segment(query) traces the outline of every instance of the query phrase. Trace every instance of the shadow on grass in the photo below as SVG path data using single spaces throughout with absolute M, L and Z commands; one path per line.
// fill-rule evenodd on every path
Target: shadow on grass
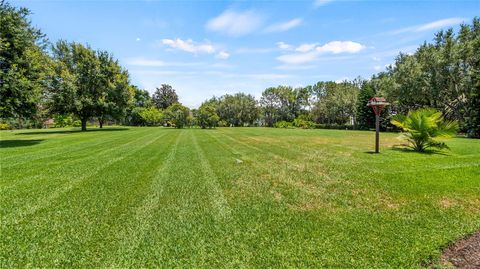
M 34 140 L 1 140 L 0 143 L 0 148 L 8 148 L 19 147 L 32 146 L 38 144 L 44 140 L 42 139 L 38 139 Z
M 382 152 L 378 152 L 378 153 L 374 151 L 366 151 L 363 153 L 368 154 L 379 154 Z
M 413 149 L 409 147 L 402 145 L 395 145 L 397 146 L 393 146 L 390 150 L 394 151 L 398 151 L 400 152 L 416 154 L 431 155 L 443 155 L 447 156 L 450 154 L 448 154 L 444 151 L 431 149 L 427 149 L 422 152 L 418 151 L 416 151 Z
M 93 128 L 95 129 L 87 129 L 87 131 L 81 131 L 80 129 L 66 130 L 58 130 L 52 131 L 48 130 L 40 131 L 26 132 L 18 133 L 15 135 L 32 135 L 53 134 L 62 134 L 79 133 L 102 132 L 123 131 L 129 130 L 129 128 L 101 128 L 103 129 L 97 128 Z

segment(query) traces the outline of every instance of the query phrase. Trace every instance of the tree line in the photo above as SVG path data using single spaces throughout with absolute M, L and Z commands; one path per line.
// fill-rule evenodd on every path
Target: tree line
M 15 127 L 41 127 L 44 120 L 52 117 L 59 123 L 80 125 L 85 131 L 88 121 L 95 120 L 102 127 L 105 122 L 138 126 L 171 126 L 175 127 L 196 126 L 211 128 L 218 126 L 252 126 L 314 128 L 370 129 L 374 127 L 374 115 L 366 104 L 372 96 L 384 96 L 391 104 L 383 113 L 382 129 L 394 128 L 389 119 L 392 115 L 403 114 L 418 108 L 434 108 L 442 112 L 446 119 L 458 121 L 461 131 L 472 137 L 480 137 L 480 21 L 475 17 L 471 24 L 462 24 L 457 34 L 451 29 L 438 32 L 431 43 L 425 42 L 412 54 L 400 53 L 389 67 L 367 80 L 360 78 L 338 82 L 328 81 L 302 87 L 278 86 L 265 89 L 259 99 L 245 93 L 228 94 L 206 100 L 196 109 L 189 109 L 180 103 L 175 90 L 169 85 L 163 84 L 152 94 L 131 84 L 129 74 L 109 52 L 93 49 L 87 45 L 62 40 L 50 45 L 45 35 L 30 23 L 28 9 L 15 7 L 3 0 L 0 3 L 0 83 L 0 121 Z

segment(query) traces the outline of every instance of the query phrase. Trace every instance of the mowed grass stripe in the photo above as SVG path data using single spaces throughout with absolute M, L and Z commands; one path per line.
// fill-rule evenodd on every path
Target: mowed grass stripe
M 1 147 L 3 151 L 8 152 L 8 156 L 4 156 L 4 160 L 16 159 L 25 153 L 22 146 L 16 147 L 9 147 L 7 143 L 17 142 L 20 146 L 22 143 L 35 142 L 39 142 L 29 150 L 30 155 L 46 152 L 52 148 L 63 144 L 66 142 L 71 145 L 71 144 L 82 143 L 86 141 L 87 139 L 78 140 L 78 132 L 70 131 L 63 129 L 55 129 L 52 131 L 32 131 L 28 132 L 16 131 L 11 131 L 1 134 L 1 140 L 8 142 L 0 142 Z M 88 141 L 94 140 L 100 136 L 92 135 Z M 86 135 L 84 132 L 82 138 Z
M 46 162 L 35 160 L 22 165 L 23 177 L 19 179 L 16 174 L 18 167 L 6 167 L 2 169 L 5 174 L 4 178 L 0 182 L 0 187 L 11 187 L 24 188 L 24 186 L 17 186 L 15 185 L 30 184 L 29 181 L 44 178 L 48 176 L 49 178 L 57 176 L 64 178 L 63 177 L 72 171 L 78 170 L 78 164 L 91 166 L 91 161 L 97 159 L 102 156 L 101 153 L 110 151 L 115 148 L 136 139 L 137 139 L 150 134 L 146 130 L 137 133 L 137 136 L 121 136 L 117 137 L 113 136 L 109 139 L 102 140 L 98 143 L 87 144 L 79 150 L 65 152 L 52 156 L 47 157 L 48 161 Z M 38 170 L 44 170 L 46 173 L 38 173 Z
M 212 163 L 216 164 L 215 173 L 221 177 L 225 192 L 234 213 L 230 222 L 233 226 L 224 225 L 219 229 L 225 233 L 223 236 L 229 239 L 222 242 L 217 242 L 222 253 L 228 253 L 229 257 L 233 257 L 228 264 L 234 267 L 243 265 L 252 266 L 266 263 L 273 267 L 292 266 L 301 266 L 295 257 L 300 253 L 307 253 L 305 248 L 313 246 L 317 240 L 314 235 L 309 236 L 309 243 L 302 242 L 297 233 L 298 229 L 307 229 L 311 231 L 312 227 L 305 227 L 305 218 L 300 215 L 294 216 L 299 213 L 291 210 L 285 200 L 288 196 L 295 194 L 295 190 L 284 192 L 282 197 L 278 197 L 279 183 L 283 180 L 273 174 L 270 181 L 265 176 L 272 169 L 276 169 L 270 162 L 266 164 L 262 160 L 270 155 L 265 153 L 260 157 L 257 150 L 247 148 L 240 144 L 231 142 L 226 139 L 221 139 L 216 135 L 216 131 L 208 132 L 209 138 L 201 140 L 202 144 L 211 146 L 205 147 L 205 151 Z M 237 163 L 235 158 L 242 158 L 245 162 Z M 316 214 L 321 218 L 325 214 Z M 292 197 L 290 202 L 298 198 Z M 248 160 L 244 156 L 249 156 Z
M 17 223 L 23 219 L 24 217 L 34 213 L 38 210 L 48 206 L 53 201 L 57 199 L 67 192 L 81 184 L 85 184 L 89 179 L 93 179 L 99 172 L 107 168 L 116 162 L 124 159 L 142 149 L 162 137 L 157 135 L 156 139 L 149 139 L 157 134 L 150 134 L 135 139 L 123 144 L 119 144 L 113 147 L 105 149 L 98 154 L 92 156 L 88 159 L 96 159 L 96 162 L 102 161 L 101 156 L 107 156 L 108 158 L 103 162 L 98 165 L 88 167 L 88 165 L 82 169 L 82 167 L 74 166 L 76 170 L 74 174 L 63 174 L 63 176 L 66 180 L 65 183 L 48 190 L 49 195 L 37 197 L 36 202 L 26 204 L 25 207 L 17 206 L 17 210 L 2 216 L 2 219 L 7 223 Z M 84 159 L 82 164 L 88 164 Z M 148 141 L 144 141 L 146 137 Z M 48 193 L 44 191 L 43 193 Z
M 64 184 L 68 184 L 71 181 L 86 175 L 85 171 L 90 172 L 103 163 L 108 162 L 112 157 L 109 153 L 120 147 L 124 148 L 133 142 L 143 139 L 144 136 L 153 135 L 144 130 L 136 136 L 132 132 L 131 136 L 125 136 L 120 140 L 114 139 L 100 147 L 93 145 L 90 151 L 80 152 L 77 155 L 71 156 L 65 161 L 53 159 L 50 162 L 26 167 L 23 171 L 23 176 L 19 176 L 16 169 L 8 173 L 7 184 L 3 184 L 1 187 L 2 192 L 6 194 L 2 199 L 5 204 L 10 204 L 12 208 L 21 208 L 24 206 L 29 205 L 43 199 L 45 194 Z M 37 172 L 42 170 L 42 174 Z
M 128 135 L 120 134 L 122 132 L 116 131 L 109 135 L 97 137 L 93 136 L 90 137 L 90 133 L 84 133 L 84 136 L 79 136 L 76 138 L 76 142 L 72 143 L 65 141 L 61 147 L 55 147 L 53 146 L 41 152 L 37 152 L 19 157 L 17 162 L 6 162 L 5 169 L 12 168 L 20 165 L 41 164 L 43 160 L 60 159 L 62 160 L 69 159 L 76 154 L 91 150 L 91 148 L 100 148 L 105 144 L 123 140 L 129 137 Z M 139 130 L 138 134 L 147 133 L 147 130 Z M 105 133 L 109 131 L 104 131 L 101 133 Z
M 122 223 L 115 235 L 115 240 L 118 242 L 115 246 L 114 252 L 107 256 L 107 260 L 104 262 L 103 266 L 111 268 L 124 268 L 129 267 L 132 259 L 140 243 L 144 240 L 146 231 L 151 229 L 153 213 L 158 210 L 160 205 L 159 201 L 164 189 L 163 185 L 166 178 L 165 170 L 171 166 L 174 160 L 178 145 L 182 138 L 183 132 L 175 132 L 176 140 L 169 143 L 168 154 L 163 161 L 158 161 L 158 166 L 150 170 L 152 173 L 145 176 L 152 179 L 149 187 L 149 191 L 143 199 L 140 205 L 135 207 L 131 213 L 131 216 Z
M 124 159 L 117 161 L 16 224 L 0 226 L 0 267 L 61 267 L 118 268 L 173 267 L 214 268 L 218 267 L 407 268 L 423 267 L 447 243 L 480 227 L 480 182 L 475 178 L 479 171 L 480 143 L 465 139 L 455 139 L 448 142 L 452 149 L 447 155 L 410 153 L 387 148 L 396 142 L 396 135 L 382 135 L 382 142 L 389 146 L 378 155 L 366 154 L 373 142 L 372 133 L 325 130 L 288 130 L 257 128 L 220 128 L 216 130 L 147 128 L 133 128 L 122 133 L 124 144 L 141 136 L 137 135 L 146 130 L 148 135 L 127 147 L 135 150 L 161 135 L 158 139 Z M 99 157 L 78 163 L 78 169 L 58 170 L 58 174 L 49 179 L 47 171 L 38 166 L 29 166 L 27 170 L 14 171 L 19 178 L 40 174 L 43 181 L 37 181 L 39 190 L 35 190 L 35 180 L 27 185 L 34 195 L 50 196 L 56 188 L 44 188 L 43 185 L 63 184 L 62 170 L 66 175 L 89 173 L 95 163 L 103 164 L 128 149 L 122 148 L 100 154 L 114 145 L 103 144 L 89 150 Z M 228 206 L 230 212 L 222 218 L 214 201 L 220 193 Z M 29 204 L 29 192 L 23 192 L 24 185 L 9 185 L 19 197 Z M 62 158 L 42 159 L 45 166 L 56 166 Z M 22 148 L 27 154 L 40 144 Z M 18 207 L 8 203 L 6 207 Z
M 206 265 L 209 259 L 215 259 L 215 253 L 211 248 L 210 241 L 218 239 L 216 231 L 212 229 L 218 220 L 217 213 L 211 203 L 211 198 L 206 195 L 209 191 L 202 172 L 200 160 L 193 142 L 193 130 L 184 130 L 185 134 L 181 137 L 172 165 L 164 171 L 166 175 L 162 185 L 163 191 L 160 197 L 158 210 L 152 213 L 151 229 L 145 231 L 144 236 L 126 267 L 136 268 L 141 267 L 197 267 Z
M 76 256 L 89 255 L 89 251 L 100 242 L 99 251 L 112 242 L 103 240 L 98 241 L 95 235 L 99 232 L 107 236 L 118 216 L 122 216 L 129 208 L 128 204 L 129 200 L 124 198 L 136 199 L 142 196 L 134 188 L 141 188 L 141 193 L 150 192 L 148 179 L 129 173 L 138 169 L 142 169 L 147 164 L 158 165 L 153 158 L 151 162 L 140 163 L 134 162 L 138 158 L 145 160 L 156 154 L 160 145 L 160 152 L 169 145 L 159 139 L 169 133 L 155 133 L 151 136 L 145 137 L 142 144 L 130 145 L 132 151 L 122 159 L 110 164 L 109 169 L 100 170 L 94 178 L 89 178 L 89 184 L 83 184 L 76 186 L 47 206 L 30 215 L 27 223 L 36 223 L 40 229 L 36 229 L 35 233 L 48 235 L 43 243 L 45 248 L 54 250 L 51 257 L 36 256 L 38 250 L 30 245 L 28 241 L 24 242 L 25 246 L 30 246 L 30 255 L 53 265 L 70 267 L 75 264 L 55 264 L 61 260 L 53 259 L 57 254 L 60 258 L 65 255 Z M 19 229 L 15 226 L 8 226 L 13 233 L 31 233 L 35 231 Z M 75 263 L 76 267 L 85 264 Z M 91 260 L 98 265 L 99 261 Z M 54 225 L 61 222 L 62 226 Z M 81 252 L 84 247 L 87 252 Z M 38 262 L 35 258 L 31 262 Z M 67 227 L 76 227 L 71 230 Z M 68 244 L 71 239 L 73 244 Z
M 209 192 L 204 194 L 210 198 L 213 207 L 215 212 L 215 216 L 219 218 L 223 218 L 227 217 L 231 212 L 229 205 L 223 194 L 222 188 L 219 184 L 218 179 L 210 164 L 208 159 L 205 154 L 202 148 L 199 144 L 197 140 L 197 134 L 206 135 L 203 133 L 197 132 L 193 132 L 193 142 L 200 161 L 204 179 L 205 189 Z

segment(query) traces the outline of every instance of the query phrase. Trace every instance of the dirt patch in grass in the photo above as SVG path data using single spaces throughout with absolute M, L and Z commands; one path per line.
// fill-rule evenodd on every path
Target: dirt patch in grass
M 457 205 L 457 202 L 454 200 L 447 198 L 442 198 L 439 203 L 440 203 L 440 205 L 444 208 L 449 208 L 453 207 Z
M 447 266 L 452 265 L 457 268 L 466 269 L 480 268 L 480 231 L 478 231 L 470 236 L 460 240 L 449 246 L 443 253 L 440 260 L 441 264 Z

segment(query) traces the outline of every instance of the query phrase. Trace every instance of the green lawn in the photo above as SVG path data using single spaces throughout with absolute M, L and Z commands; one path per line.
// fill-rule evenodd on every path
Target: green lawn
M 448 142 L 452 150 L 441 154 L 423 154 L 393 149 L 393 145 L 401 143 L 395 134 L 381 134 L 382 154 L 369 154 L 374 145 L 374 132 L 326 130 L 293 130 L 258 128 L 220 128 L 215 130 L 148 128 L 93 130 L 85 133 L 54 129 L 46 131 L 30 130 L 1 132 L 0 227 L 0 267 L 167 267 L 304 267 L 415 268 L 427 266 L 449 242 L 480 229 L 480 140 L 457 138 Z

